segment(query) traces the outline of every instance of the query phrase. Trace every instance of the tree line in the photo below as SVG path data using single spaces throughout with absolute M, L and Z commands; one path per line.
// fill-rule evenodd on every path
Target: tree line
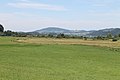
M 91 37 L 86 36 L 72 35 L 67 35 L 62 33 L 56 34 L 58 33 L 54 33 L 42 34 L 37 33 L 39 34 L 30 33 L 20 32 L 15 32 L 10 30 L 4 31 L 4 27 L 0 24 L 0 36 L 7 36 L 20 37 L 33 37 L 46 38 L 64 38 L 69 39 L 70 38 L 77 39 L 81 39 L 85 40 L 89 39 L 96 40 L 107 40 L 112 39 L 112 41 L 118 41 L 120 38 L 120 34 L 116 35 L 111 35 L 113 34 L 109 33 L 105 36 L 101 36 Z
M 53 33 L 45 34 L 33 34 L 22 32 L 15 32 L 8 30 L 3 32 L 2 33 L 1 31 L 0 36 L 7 36 L 20 37 L 33 37 L 46 38 L 59 38 L 59 39 L 63 38 L 70 39 L 70 38 L 75 39 L 81 39 L 86 40 L 90 39 L 95 40 L 107 40 L 111 39 L 113 41 L 118 41 L 120 38 L 120 34 L 116 35 L 114 35 L 110 34 L 110 33 L 105 36 L 101 36 L 91 37 L 86 36 L 72 35 L 68 35 L 61 33 L 57 34 Z

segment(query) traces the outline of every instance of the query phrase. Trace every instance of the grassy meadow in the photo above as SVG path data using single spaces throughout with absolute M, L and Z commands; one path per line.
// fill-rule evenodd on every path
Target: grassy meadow
M 48 39 L 32 38 L 28 38 L 8 37 L 0 37 L 0 80 L 120 80 L 120 53 L 119 49 L 120 45 L 119 46 L 120 42 L 102 41 L 84 41 L 76 39 Z M 114 50 L 115 47 L 119 48 L 117 49 L 119 50 Z M 103 46 L 104 47 L 100 47 L 98 46 Z

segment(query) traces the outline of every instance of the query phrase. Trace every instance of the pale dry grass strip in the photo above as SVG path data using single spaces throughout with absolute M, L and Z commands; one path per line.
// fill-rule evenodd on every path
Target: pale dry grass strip
M 101 46 L 112 47 L 120 47 L 120 41 L 114 42 L 113 42 L 110 40 L 88 40 L 74 39 L 60 39 L 46 38 L 29 38 L 25 39 L 17 40 L 19 42 L 27 43 L 40 44 L 76 44 L 89 45 Z

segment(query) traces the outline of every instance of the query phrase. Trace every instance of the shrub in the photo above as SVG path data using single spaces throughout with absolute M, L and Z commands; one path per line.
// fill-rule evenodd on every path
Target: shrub
M 114 42 L 119 40 L 115 38 L 111 40 Z

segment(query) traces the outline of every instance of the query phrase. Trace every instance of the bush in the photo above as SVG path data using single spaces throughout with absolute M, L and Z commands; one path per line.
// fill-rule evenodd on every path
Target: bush
M 111 40 L 114 42 L 119 40 L 115 38 Z

